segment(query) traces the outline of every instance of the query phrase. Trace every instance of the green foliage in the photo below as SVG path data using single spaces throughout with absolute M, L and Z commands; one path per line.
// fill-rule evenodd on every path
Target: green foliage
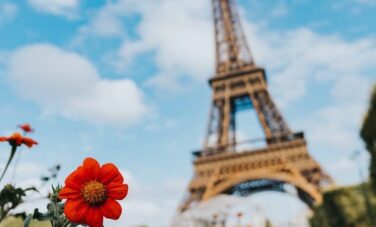
M 58 197 L 59 191 L 60 193 L 61 187 L 59 186 L 56 188 L 52 187 L 52 193 L 49 197 L 50 202 L 48 203 L 47 207 L 47 211 L 46 213 L 42 213 L 37 209 L 35 209 L 33 214 L 28 216 L 25 220 L 24 223 L 24 227 L 31 227 L 30 223 L 34 219 L 38 220 L 39 221 L 50 221 L 52 227 L 75 227 L 79 225 L 71 223 L 70 223 L 68 219 L 65 217 L 64 212 L 64 205 Z
M 324 201 L 322 205 L 314 208 L 314 214 L 310 221 L 312 227 L 323 227 L 342 226 L 346 227 L 367 226 L 374 226 L 374 210 L 376 210 L 376 198 L 371 191 L 369 184 L 363 184 L 351 187 L 343 187 L 328 191 L 324 193 Z
M 26 195 L 27 190 L 28 191 L 38 191 L 35 187 L 25 188 L 27 189 L 13 187 L 15 186 L 8 184 L 4 186 L 4 187 L 0 192 L 0 222 L 1 222 L 7 217 L 8 217 L 10 212 L 22 203 L 24 202 L 23 200 Z M 56 178 L 57 174 L 60 169 L 60 165 L 57 165 L 49 169 L 49 171 L 50 175 L 48 177 L 44 177 L 42 180 L 43 183 L 47 183 L 50 180 Z M 24 213 L 18 213 L 16 214 L 11 214 L 11 216 L 18 217 L 22 218 L 22 220 L 26 218 L 26 214 Z M 13 157 L 12 154 L 11 157 Z M 10 163 L 9 160 L 8 163 Z
M 38 191 L 33 187 L 24 189 L 20 188 L 16 188 L 12 185 L 8 184 L 4 186 L 4 187 L 0 192 L 0 222 L 5 218 L 10 211 L 14 209 L 20 204 L 23 202 L 23 197 L 25 197 L 27 191 Z M 17 215 L 22 216 L 22 213 Z
M 370 172 L 371 182 L 373 186 L 373 189 L 376 193 L 376 86 L 374 86 L 372 95 L 369 106 L 369 109 L 364 119 L 360 134 L 362 138 L 365 143 L 366 147 L 369 152 L 371 157 Z

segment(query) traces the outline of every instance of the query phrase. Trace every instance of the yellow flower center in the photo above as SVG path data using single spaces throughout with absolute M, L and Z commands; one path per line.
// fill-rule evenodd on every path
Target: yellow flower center
M 84 187 L 82 189 L 81 194 L 85 202 L 91 206 L 96 206 L 100 205 L 107 199 L 107 195 L 105 186 L 102 183 L 95 180 L 91 181 L 89 181 L 85 183 Z

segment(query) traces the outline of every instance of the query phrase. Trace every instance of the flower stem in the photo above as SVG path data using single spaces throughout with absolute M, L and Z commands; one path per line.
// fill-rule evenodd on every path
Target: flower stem
M 12 146 L 12 147 L 8 161 L 2 174 L 0 178 L 0 183 L 3 178 L 13 158 L 16 152 L 17 148 L 17 146 Z

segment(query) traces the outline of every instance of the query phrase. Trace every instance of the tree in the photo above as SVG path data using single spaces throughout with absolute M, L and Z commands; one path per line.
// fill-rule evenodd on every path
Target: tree
M 310 219 L 311 227 L 338 227 L 374 226 L 371 211 L 367 210 L 367 202 L 369 202 L 373 209 L 376 207 L 376 197 L 371 197 L 369 201 L 366 201 L 363 190 L 371 191 L 369 184 L 363 182 L 363 184 L 352 186 L 335 188 L 324 192 L 323 197 L 323 203 L 313 208 L 313 215 Z
M 370 172 L 370 176 L 372 185 L 375 192 L 376 192 L 376 84 L 373 88 L 373 90 L 370 102 L 368 111 L 364 119 L 360 134 L 362 138 L 371 157 Z

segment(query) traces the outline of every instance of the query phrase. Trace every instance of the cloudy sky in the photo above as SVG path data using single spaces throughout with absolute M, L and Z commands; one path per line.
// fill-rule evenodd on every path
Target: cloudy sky
M 50 166 L 59 163 L 63 166 L 59 183 L 88 156 L 97 158 L 101 163 L 113 162 L 121 168 L 130 184 L 130 195 L 124 202 L 125 208 L 121 222 L 109 222 L 111 226 L 129 226 L 144 223 L 154 226 L 166 226 L 183 195 L 185 187 L 192 174 L 190 151 L 200 148 L 206 125 L 211 93 L 206 81 L 214 73 L 214 50 L 210 0 L 34 0 L 0 0 L 0 131 L 2 135 L 11 134 L 19 123 L 29 122 L 36 128 L 34 136 L 41 144 L 34 149 L 23 149 L 15 181 L 19 185 L 33 181 Z M 359 182 L 356 163 L 349 158 L 355 149 L 364 150 L 358 132 L 367 105 L 370 89 L 376 78 L 376 54 L 375 17 L 376 0 L 315 1 L 279 0 L 262 1 L 250 0 L 239 0 L 239 7 L 247 37 L 257 64 L 266 68 L 271 93 L 293 130 L 304 130 L 308 138 L 310 152 L 341 185 Z M 252 198 L 262 206 L 269 197 L 280 197 L 265 210 L 267 216 L 278 211 L 281 206 L 276 201 L 292 201 L 280 194 L 261 194 Z M 242 137 L 253 137 L 259 133 L 259 124 L 242 129 Z M 361 155 L 359 163 L 365 173 L 367 166 L 367 155 Z M 255 114 L 250 112 L 240 118 L 255 118 Z M 2 144 L 1 151 L 6 154 L 8 147 Z M 291 211 L 286 219 L 297 214 Z M 296 207 L 304 206 L 297 201 Z

